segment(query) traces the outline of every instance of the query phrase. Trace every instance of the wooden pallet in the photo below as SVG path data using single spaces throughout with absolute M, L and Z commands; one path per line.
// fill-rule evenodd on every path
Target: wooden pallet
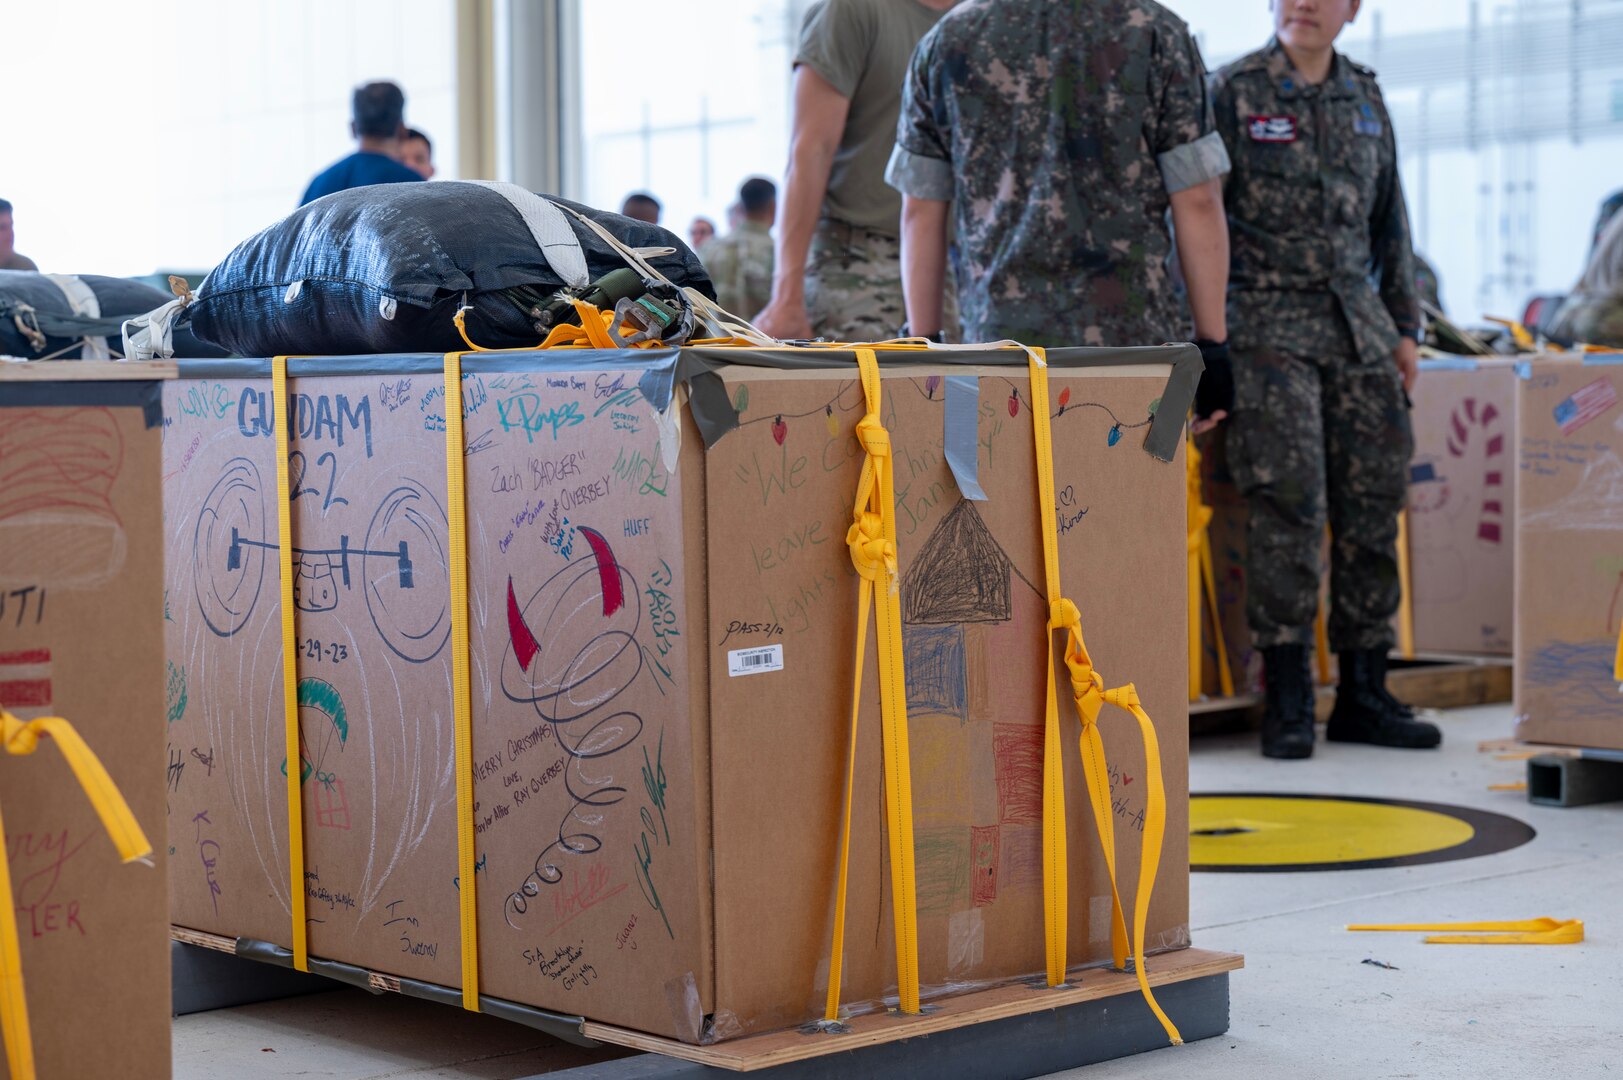
M 1012 983 L 927 1003 L 928 1011 L 918 1017 L 880 1012 L 850 1018 L 845 1034 L 805 1034 L 795 1028 L 699 1046 L 586 1019 L 579 1033 L 592 1043 L 626 1047 L 713 1068 L 739 1072 L 750 1072 L 823 1058 L 1030 1015 L 1102 1003 L 1144 1010 L 1134 976 L 1101 968 L 1080 971 L 1072 985 L 1056 989 L 1024 983 Z M 1169 987 L 1221 979 L 1245 966 L 1241 955 L 1198 949 L 1186 949 L 1147 958 L 1151 986 Z M 229 937 L 171 926 L 172 940 L 219 952 L 236 953 L 236 942 Z M 401 993 L 399 977 L 371 972 L 370 990 Z M 1226 1015 L 1218 1031 L 1202 1026 L 1198 1037 L 1208 1037 L 1226 1028 Z M 1165 1038 L 1150 1020 L 1155 1036 Z
M 851 1018 L 847 1035 L 805 1034 L 796 1029 L 745 1037 L 702 1047 L 588 1021 L 584 1033 L 597 1041 L 638 1049 L 729 1071 L 750 1072 L 976 1025 L 1111 998 L 1139 1000 L 1138 984 L 1132 975 L 1106 970 L 1082 971 L 1078 984 L 1057 990 L 1015 983 L 941 1000 L 936 1011 L 917 1016 L 877 1013 Z M 1147 959 L 1150 985 L 1156 987 L 1230 973 L 1244 966 L 1240 955 L 1189 948 Z
M 1413 661 L 1394 661 L 1403 665 L 1390 668 L 1387 687 L 1399 699 L 1418 708 L 1444 709 L 1510 702 L 1511 698 L 1513 665 L 1509 658 L 1440 654 L 1418 654 Z M 1206 698 L 1188 705 L 1191 717 L 1233 720 L 1221 715 L 1255 712 L 1259 718 L 1263 699 L 1261 695 L 1250 694 L 1231 697 Z M 1334 686 L 1321 686 L 1317 689 L 1316 706 L 1319 721 L 1326 720 L 1334 702 Z M 1197 725 L 1197 731 L 1214 724 Z

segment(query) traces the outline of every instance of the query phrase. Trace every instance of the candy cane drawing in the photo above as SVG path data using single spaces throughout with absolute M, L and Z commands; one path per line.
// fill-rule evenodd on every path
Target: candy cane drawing
M 1467 397 L 1452 411 L 1447 441 L 1448 454 L 1457 458 L 1464 457 L 1474 429 L 1479 430 L 1478 438 L 1482 439 L 1485 465 L 1481 514 L 1477 528 L 1477 538 L 1486 544 L 1497 545 L 1502 542 L 1504 506 L 1502 495 L 1504 487 L 1506 438 L 1501 428 L 1501 413 L 1493 403 L 1484 403 L 1480 409 L 1475 397 Z

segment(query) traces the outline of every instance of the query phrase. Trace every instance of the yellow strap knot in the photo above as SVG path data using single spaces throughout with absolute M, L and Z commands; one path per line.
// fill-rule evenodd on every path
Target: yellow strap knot
M 847 540 L 853 564 L 861 576 L 871 581 L 877 581 L 883 576 L 888 580 L 898 574 L 898 567 L 896 546 L 884 537 L 882 520 L 878 514 L 871 512 L 864 512 L 858 515 L 848 531 Z
M 24 723 L 9 713 L 0 713 L 0 723 L 3 723 L 3 740 L 8 754 L 24 756 L 34 753 L 38 746 L 40 733 L 33 724 Z
M 860 446 L 871 458 L 888 459 L 891 455 L 891 445 L 889 433 L 875 413 L 868 413 L 856 424 L 855 434 Z

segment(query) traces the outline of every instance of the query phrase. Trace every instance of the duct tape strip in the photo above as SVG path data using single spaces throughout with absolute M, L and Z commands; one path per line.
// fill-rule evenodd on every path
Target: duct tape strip
M 297 661 L 296 616 L 293 593 L 293 550 L 289 466 L 289 417 L 287 356 L 272 359 L 273 401 L 276 453 L 279 578 L 282 633 L 282 677 L 285 747 L 284 767 L 287 802 L 291 930 L 294 967 L 301 971 L 309 971 L 306 899 L 299 710 L 297 698 Z
M 944 418 L 944 436 L 945 454 L 956 484 L 965 500 L 986 501 L 987 497 L 978 480 L 979 378 L 974 376 L 947 376 L 946 381 L 946 400 Z
M 478 960 L 478 937 L 471 711 L 465 451 L 461 355 L 453 352 L 444 356 L 444 400 L 454 406 L 445 409 L 451 630 L 452 687 L 456 780 L 462 983 L 462 1005 L 467 1011 L 480 1012 Z
M 143 426 L 148 429 L 159 426 L 163 419 L 162 382 L 154 380 L 82 382 L 3 382 L 0 392 L 0 409 L 11 407 L 35 408 L 46 407 L 101 407 L 116 408 L 137 407 L 142 410 Z

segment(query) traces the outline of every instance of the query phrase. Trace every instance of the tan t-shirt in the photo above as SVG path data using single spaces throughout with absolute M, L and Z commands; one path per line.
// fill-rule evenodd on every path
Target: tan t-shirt
M 37 272 L 38 268 L 33 260 L 14 251 L 6 259 L 0 259 L 0 270 L 33 271 Z
M 822 216 L 894 237 L 900 233 L 901 195 L 884 181 L 885 168 L 894 145 L 903 86 L 914 46 L 944 13 L 912 0 L 820 0 L 807 10 L 794 64 L 808 66 L 850 101 L 849 113 L 834 160 L 822 211 Z

